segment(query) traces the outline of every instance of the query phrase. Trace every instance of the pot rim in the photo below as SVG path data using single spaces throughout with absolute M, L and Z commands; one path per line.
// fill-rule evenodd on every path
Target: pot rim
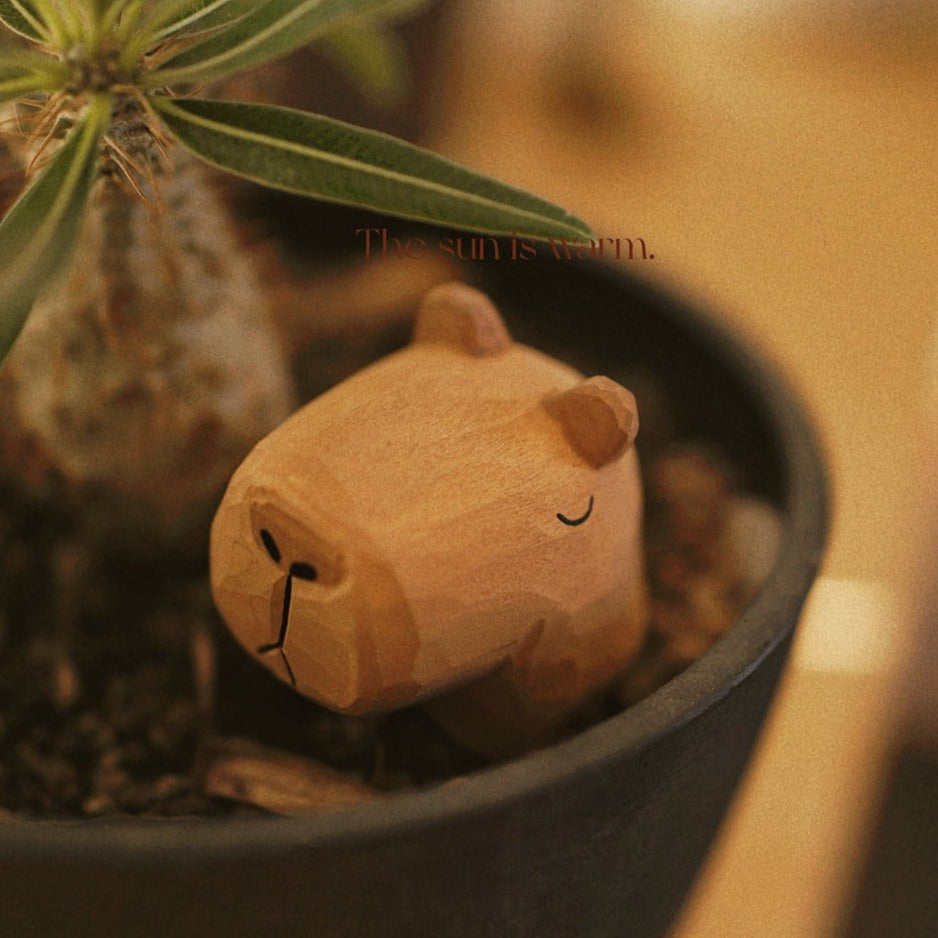
M 137 818 L 0 821 L 0 854 L 82 856 L 94 850 L 96 862 L 124 863 L 183 852 L 185 856 L 279 853 L 300 846 L 336 846 L 408 836 L 421 828 L 510 806 L 554 788 L 577 783 L 586 774 L 600 773 L 607 765 L 648 747 L 688 723 L 742 683 L 793 630 L 804 599 L 816 575 L 826 540 L 828 517 L 828 484 L 820 446 L 797 395 L 769 361 L 741 336 L 669 290 L 603 265 L 589 265 L 591 275 L 633 293 L 661 310 L 740 379 L 776 438 L 786 488 L 781 507 L 784 529 L 776 563 L 755 599 L 731 628 L 695 662 L 643 700 L 555 745 L 426 789 L 390 794 L 360 805 L 301 817 L 213 818 Z

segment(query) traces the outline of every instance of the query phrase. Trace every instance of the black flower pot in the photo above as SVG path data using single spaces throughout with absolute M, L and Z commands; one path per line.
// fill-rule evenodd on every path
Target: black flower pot
M 61 936 L 272 938 L 654 938 L 664 933 L 691 884 L 743 771 L 784 665 L 803 600 L 815 576 L 827 526 L 825 479 L 816 444 L 793 395 L 773 371 L 724 330 L 672 298 L 609 267 L 547 258 L 466 264 L 467 273 L 492 294 L 516 338 L 565 356 L 586 372 L 622 376 L 638 366 L 655 374 L 669 389 L 687 434 L 717 442 L 744 471 L 747 486 L 773 501 L 782 513 L 785 534 L 776 564 L 761 592 L 739 621 L 699 661 L 638 704 L 553 747 L 450 783 L 341 812 L 295 819 L 0 823 L 0 932 L 19 938 Z

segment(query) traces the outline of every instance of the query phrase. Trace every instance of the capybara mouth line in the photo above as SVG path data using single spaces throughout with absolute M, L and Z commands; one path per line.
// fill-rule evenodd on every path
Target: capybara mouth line
M 275 642 L 261 645 L 257 650 L 257 654 L 265 654 L 275 651 L 279 653 L 284 663 L 292 685 L 296 687 L 296 681 L 294 673 L 286 655 L 284 648 L 289 620 L 292 592 L 292 584 L 293 578 L 292 574 L 288 574 L 285 586 L 280 627 L 278 638 Z
M 285 666 L 292 686 L 296 688 L 296 679 L 292 668 L 286 655 L 285 651 L 282 647 L 279 651 L 282 659 Z

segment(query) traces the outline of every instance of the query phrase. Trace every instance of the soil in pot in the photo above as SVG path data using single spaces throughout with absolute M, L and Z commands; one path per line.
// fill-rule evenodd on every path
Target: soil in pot
M 111 567 L 110 574 L 83 591 L 79 608 L 67 610 L 75 632 L 63 641 L 58 605 L 74 593 L 61 587 L 69 572 L 69 520 L 0 490 L 0 809 L 9 817 L 301 813 L 360 802 L 387 792 L 437 783 L 484 766 L 486 761 L 456 744 L 417 707 L 376 718 L 344 718 L 299 697 L 272 678 L 236 648 L 211 607 L 205 573 Z M 646 482 L 646 545 L 654 602 L 653 627 L 642 655 L 610 692 L 563 730 L 566 736 L 641 699 L 694 661 L 737 619 L 771 565 L 778 534 L 776 515 L 764 500 L 741 494 L 733 460 L 713 444 L 679 435 L 668 391 L 652 376 L 636 372 L 626 381 L 637 393 L 642 421 L 639 450 Z

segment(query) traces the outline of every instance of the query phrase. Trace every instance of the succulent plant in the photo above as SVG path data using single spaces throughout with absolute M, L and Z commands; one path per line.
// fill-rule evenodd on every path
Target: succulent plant
M 25 188 L 0 220 L 0 360 L 11 349 L 36 299 L 62 269 L 79 235 L 90 193 L 101 174 L 117 175 L 132 187 L 151 196 L 174 141 L 209 164 L 278 189 L 472 231 L 543 237 L 588 238 L 590 230 L 578 219 L 549 202 L 476 173 L 393 137 L 294 109 L 200 97 L 199 89 L 278 58 L 320 37 L 367 22 L 389 6 L 388 0 L 0 0 L 0 19 L 8 34 L 0 46 L 0 104 L 16 102 L 12 122 L 25 132 L 28 170 Z

